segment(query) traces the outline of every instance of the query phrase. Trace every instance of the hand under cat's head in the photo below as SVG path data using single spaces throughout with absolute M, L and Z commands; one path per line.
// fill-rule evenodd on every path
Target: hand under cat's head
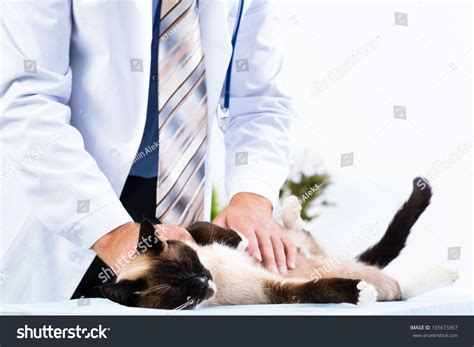
M 129 306 L 166 309 L 192 309 L 198 304 L 214 295 L 216 289 L 210 272 L 202 265 L 195 250 L 183 242 L 175 240 L 162 240 L 156 236 L 154 226 L 145 220 L 141 223 L 140 234 L 140 240 L 137 248 L 138 254 L 120 272 L 115 283 L 107 284 L 101 288 L 105 297 L 120 304 Z

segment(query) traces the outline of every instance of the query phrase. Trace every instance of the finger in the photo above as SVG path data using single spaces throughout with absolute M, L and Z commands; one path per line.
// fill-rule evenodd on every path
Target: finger
M 228 223 L 228 227 L 241 233 L 246 237 L 248 241 L 248 245 L 246 250 L 248 254 L 249 254 L 258 262 L 262 262 L 262 256 L 259 247 L 258 241 L 254 230 L 246 225 L 239 223 Z
M 195 242 L 194 239 L 188 231 L 184 228 L 174 225 L 159 224 L 157 229 L 159 234 L 163 239 L 168 240 L 175 240 L 188 241 Z
M 297 251 L 296 253 L 296 248 L 291 241 L 284 237 L 283 236 L 282 241 L 285 251 L 288 269 L 292 269 L 291 270 L 295 269 L 296 265 L 296 257 Z
M 261 254 L 262 254 L 263 262 L 264 266 L 271 272 L 278 273 L 274 256 L 272 243 L 268 234 L 264 231 L 257 231 L 257 238 Z
M 273 247 L 273 251 L 275 258 L 275 259 L 279 273 L 285 275 L 287 274 L 287 267 L 285 251 L 281 238 L 278 236 L 273 236 L 272 235 L 271 240 Z
M 162 224 L 158 224 L 156 225 L 155 226 L 155 235 L 157 235 L 157 236 L 165 239 L 167 238 L 166 236 L 169 232 L 171 228 L 171 226 L 170 225 Z
M 226 228 L 228 227 L 227 222 L 226 213 L 222 213 L 224 214 L 221 214 L 211 222 L 221 227 Z

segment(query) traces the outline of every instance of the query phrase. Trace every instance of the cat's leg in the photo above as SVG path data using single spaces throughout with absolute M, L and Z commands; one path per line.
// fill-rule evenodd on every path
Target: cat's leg
M 381 271 L 378 267 L 364 264 L 352 261 L 346 261 L 338 262 L 328 257 L 323 259 L 314 260 L 314 264 L 318 266 L 313 268 L 313 279 L 322 279 L 335 277 L 366 281 L 375 287 L 377 291 L 377 301 L 394 301 L 401 300 L 401 291 L 399 283 L 394 279 Z
M 417 277 L 410 280 L 402 285 L 402 295 L 403 299 L 407 299 L 430 291 L 439 288 L 452 284 L 459 279 L 459 274 L 457 270 L 451 267 L 444 265 L 440 265 L 423 274 L 417 276 Z
M 237 249 L 245 250 L 248 246 L 248 242 L 247 238 L 240 233 L 234 230 L 226 228 L 221 227 L 212 223 L 206 222 L 195 222 L 190 225 L 186 228 L 194 238 L 197 244 L 202 246 L 211 244 L 216 242 L 227 246 L 232 248 Z
M 284 227 L 290 230 L 295 229 L 303 229 L 303 222 L 301 218 L 301 213 L 302 207 L 300 202 L 296 196 L 289 196 L 283 201 L 283 205 L 280 212 L 282 221 Z
M 294 303 L 351 303 L 355 304 L 375 302 L 377 298 L 377 293 L 375 288 L 365 281 L 339 278 L 329 278 L 316 281 L 293 281 L 283 282 L 270 280 L 266 282 L 264 288 L 269 301 L 273 304 Z

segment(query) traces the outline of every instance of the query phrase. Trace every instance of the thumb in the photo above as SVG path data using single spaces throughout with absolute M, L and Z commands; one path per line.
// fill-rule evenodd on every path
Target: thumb
M 213 223 L 219 226 L 224 228 L 228 228 L 226 214 L 225 212 L 221 214 L 213 220 Z

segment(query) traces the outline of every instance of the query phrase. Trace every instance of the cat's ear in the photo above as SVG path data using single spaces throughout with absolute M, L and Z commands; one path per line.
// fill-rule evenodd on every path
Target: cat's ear
M 104 297 L 110 300 L 125 306 L 136 306 L 136 301 L 138 297 L 138 291 L 143 287 L 141 282 L 137 281 L 122 281 L 118 283 L 109 283 L 104 285 L 100 287 L 102 293 Z
M 151 250 L 159 254 L 163 250 L 165 246 L 162 240 L 158 238 L 157 233 L 153 224 L 148 220 L 146 219 L 141 222 L 140 226 L 139 241 L 137 246 L 137 250 L 140 254 L 148 250 Z

